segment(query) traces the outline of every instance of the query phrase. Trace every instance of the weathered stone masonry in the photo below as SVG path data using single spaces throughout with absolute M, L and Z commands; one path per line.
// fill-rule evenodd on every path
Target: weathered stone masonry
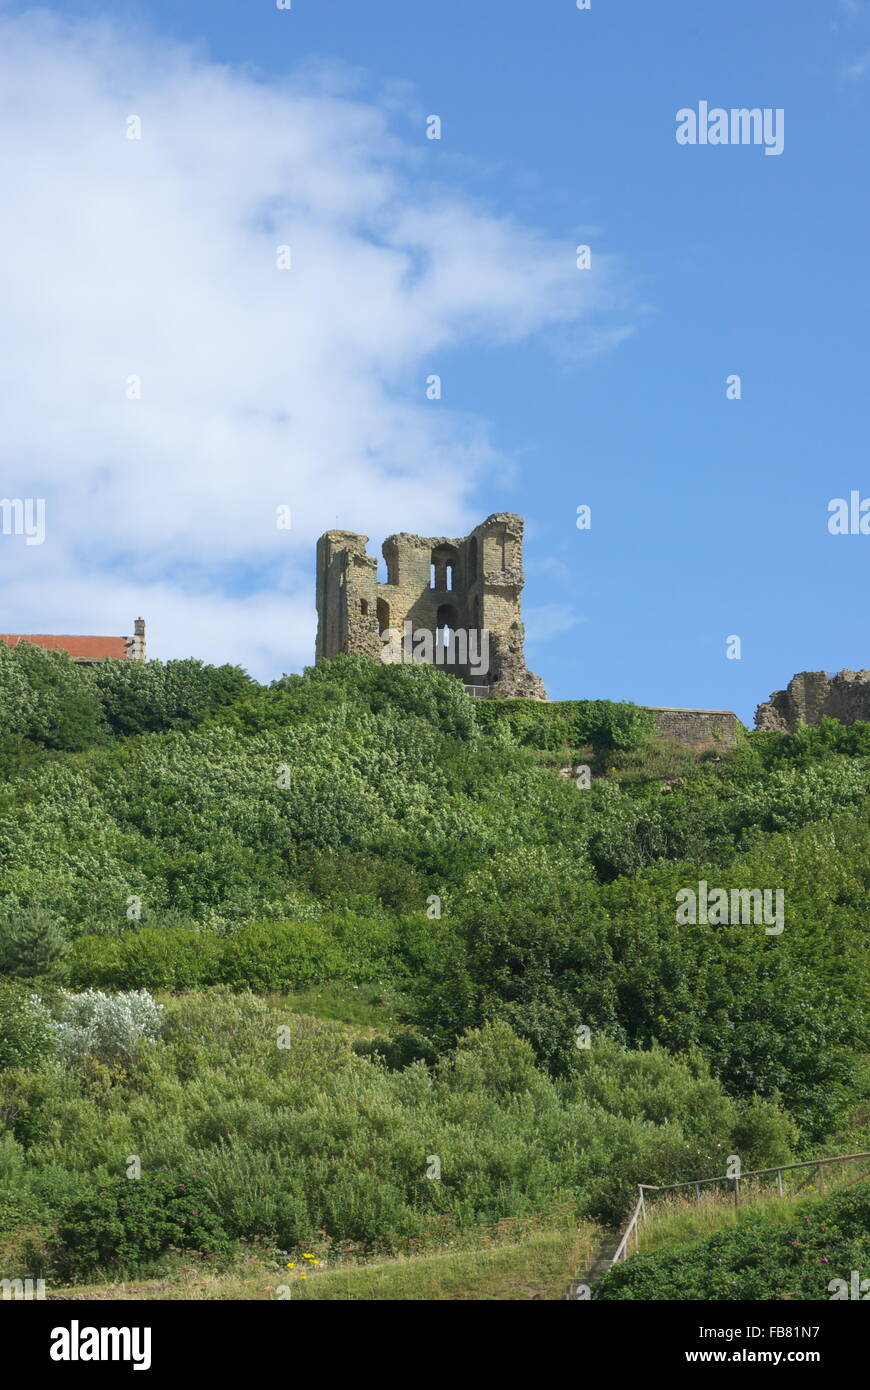
M 742 726 L 734 713 L 727 711 L 701 710 L 653 707 L 652 711 L 657 717 L 656 732 L 660 737 L 667 738 L 697 750 L 711 748 L 726 751 L 736 746 Z
M 797 673 L 792 679 L 786 690 L 774 692 L 768 701 L 758 706 L 755 717 L 756 728 L 792 734 L 800 721 L 810 726 L 818 725 L 822 717 L 832 717 L 846 724 L 870 720 L 870 670 L 853 671 L 845 669 L 832 676 L 823 671 Z
M 489 633 L 489 671 L 476 676 L 468 667 L 446 666 L 477 694 L 492 698 L 522 697 L 547 700 L 541 679 L 528 670 L 523 653 L 524 629 L 520 614 L 520 597 L 524 582 L 522 562 L 523 519 L 516 514 L 498 513 L 490 516 L 465 538 L 427 537 L 401 533 L 388 537 L 381 548 L 387 568 L 387 583 L 378 583 L 376 558 L 366 555 L 366 536 L 338 530 L 326 532 L 317 543 L 317 662 L 344 653 L 378 657 L 384 648 L 379 635 L 389 630 L 401 632 L 409 621 L 414 632 L 427 631 L 434 637 L 446 629 Z

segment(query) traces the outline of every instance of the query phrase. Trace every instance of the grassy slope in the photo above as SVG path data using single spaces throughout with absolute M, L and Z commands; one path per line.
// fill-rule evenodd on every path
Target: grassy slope
M 202 1269 L 188 1265 L 166 1280 L 78 1286 L 50 1291 L 54 1297 L 75 1300 L 159 1301 L 242 1300 L 276 1300 L 281 1285 L 288 1289 L 290 1300 L 319 1299 L 342 1301 L 441 1301 L 512 1301 L 533 1300 L 556 1301 L 564 1299 L 569 1280 L 586 1264 L 599 1235 L 593 1226 L 585 1224 L 575 1229 L 535 1231 L 521 1242 L 484 1249 L 439 1253 L 329 1269 L 313 1269 L 306 1279 L 298 1278 L 298 1270 L 281 1272 L 250 1268 L 230 1275 L 203 1273 Z
M 751 1222 L 756 1223 L 760 1220 L 771 1226 L 786 1226 L 807 1212 L 819 1199 L 819 1194 L 813 1191 L 806 1195 L 794 1196 L 787 1194 L 781 1198 L 772 1193 L 753 1201 L 746 1201 L 735 1209 L 731 1198 L 702 1199 L 700 1204 L 688 1199 L 653 1212 L 641 1232 L 640 1253 L 647 1254 L 662 1251 L 670 1253 L 692 1246 L 717 1233 Z
M 860 1204 L 867 1187 L 866 1159 L 859 1164 L 844 1165 L 843 1173 L 851 1169 L 851 1176 L 834 1185 L 829 1175 L 825 1191 L 815 1185 L 802 1193 L 757 1193 L 736 1209 L 726 1196 L 704 1197 L 698 1204 L 684 1198 L 653 1210 L 642 1233 L 639 1255 L 610 1271 L 599 1284 L 599 1297 L 606 1299 L 783 1299 L 828 1297 L 828 1275 L 846 1278 L 853 1267 L 863 1268 L 860 1250 L 866 1255 L 866 1231 L 861 1211 L 842 1214 L 841 1202 Z M 854 1176 L 862 1166 L 861 1181 Z

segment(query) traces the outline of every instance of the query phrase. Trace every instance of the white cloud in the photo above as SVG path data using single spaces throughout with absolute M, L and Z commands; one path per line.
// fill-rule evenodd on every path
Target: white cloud
M 533 645 L 545 642 L 587 621 L 585 617 L 577 614 L 566 604 L 553 603 L 549 604 L 527 606 L 523 614 L 527 645 Z
M 557 556 L 544 554 L 527 560 L 525 567 L 527 575 L 540 575 L 557 583 L 562 587 L 574 581 L 575 575 L 570 565 Z M 530 526 L 526 532 L 526 538 L 534 541 L 536 528 Z
M 44 13 L 0 21 L 0 93 L 6 213 L 0 227 L 0 405 L 4 418 L 0 496 L 46 497 L 48 539 L 40 548 L 0 534 L 0 603 L 11 630 L 127 632 L 136 613 L 148 619 L 151 653 L 239 661 L 264 678 L 311 660 L 313 649 L 313 544 L 319 532 L 337 525 L 368 532 L 377 546 L 393 529 L 457 535 L 479 519 L 470 494 L 509 463 L 492 448 L 486 421 L 425 400 L 424 383 L 454 347 L 475 343 L 483 352 L 543 330 L 572 332 L 580 352 L 616 341 L 624 331 L 616 263 L 599 253 L 593 272 L 575 270 L 571 233 L 557 241 L 421 179 L 418 147 L 394 134 L 398 88 L 379 105 L 342 92 L 334 76 L 265 81 L 151 36 L 126 34 L 112 24 L 68 24 Z M 273 517 L 280 503 L 293 508 L 293 530 L 278 531 Z M 276 269 L 276 246 L 291 245 L 293 269 Z M 130 114 L 142 119 L 142 140 L 125 138 Z M 126 400 L 126 381 L 141 377 L 142 400 Z
M 850 80 L 860 80 L 870 69 L 870 50 L 846 66 L 843 71 L 844 76 Z

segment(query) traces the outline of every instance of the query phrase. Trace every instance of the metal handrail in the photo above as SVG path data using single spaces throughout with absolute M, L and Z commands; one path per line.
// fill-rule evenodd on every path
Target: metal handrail
M 635 1236 L 635 1254 L 639 1248 L 638 1222 L 646 1216 L 645 1193 L 673 1191 L 677 1189 L 694 1187 L 699 1197 L 701 1185 L 722 1182 L 733 1182 L 735 1186 L 735 1199 L 739 1200 L 739 1182 L 752 1177 L 777 1174 L 779 1195 L 783 1195 L 782 1172 L 804 1168 L 820 1168 L 824 1164 L 828 1164 L 870 1158 L 870 1151 L 856 1154 L 841 1155 L 780 1165 L 768 1168 L 741 1172 L 739 1176 L 720 1175 L 714 1178 L 701 1179 L 664 1185 L 638 1184 L 639 1199 L 610 1263 L 611 1267 L 620 1261 L 628 1258 L 629 1252 L 628 1247 L 631 1235 Z
M 775 1173 L 779 1173 L 805 1167 L 820 1167 L 821 1165 L 865 1158 L 870 1158 L 870 1151 L 856 1154 L 841 1155 L 804 1161 L 797 1163 L 776 1165 L 772 1167 L 758 1170 L 747 1170 L 740 1173 L 738 1180 Z M 696 1187 L 707 1184 L 725 1181 L 736 1181 L 733 1176 L 722 1175 L 715 1177 L 663 1185 L 638 1184 L 639 1189 L 659 1192 L 688 1187 Z
M 638 1184 L 639 1198 L 623 1234 L 609 1263 L 611 1268 L 629 1257 L 630 1238 L 634 1235 L 636 1254 L 639 1248 L 638 1224 L 646 1215 L 645 1194 L 672 1191 L 687 1188 L 695 1188 L 699 1200 L 701 1186 L 723 1182 L 734 1182 L 735 1203 L 739 1201 L 739 1182 L 749 1178 L 776 1174 L 778 1195 L 784 1195 L 782 1172 L 806 1168 L 815 1168 L 823 1180 L 821 1169 L 823 1165 L 870 1158 L 870 1151 L 855 1154 L 839 1155 L 743 1172 L 737 1177 L 726 1175 L 662 1185 Z M 567 1298 L 572 1299 L 577 1296 L 572 1290 L 581 1285 L 579 1280 L 573 1280 Z
M 621 1240 L 610 1262 L 611 1266 L 629 1257 L 627 1247 L 631 1234 L 635 1234 L 635 1251 L 637 1251 L 639 1242 L 637 1234 L 637 1227 L 639 1219 L 644 1213 L 644 1196 L 642 1190 L 639 1199 Z

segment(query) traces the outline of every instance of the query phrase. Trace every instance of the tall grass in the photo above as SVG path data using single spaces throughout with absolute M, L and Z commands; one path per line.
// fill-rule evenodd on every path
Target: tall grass
M 798 1213 L 803 1214 L 826 1195 L 849 1186 L 867 1175 L 870 1159 L 824 1165 L 822 1181 L 811 1169 L 794 1169 L 783 1173 L 784 1194 L 780 1196 L 772 1173 L 765 1179 L 745 1179 L 740 1182 L 739 1203 L 735 1203 L 733 1190 L 706 1188 L 699 1197 L 692 1190 L 686 1195 L 646 1193 L 646 1213 L 638 1228 L 640 1254 L 679 1248 L 762 1215 L 764 1220 L 771 1225 L 788 1225 Z

